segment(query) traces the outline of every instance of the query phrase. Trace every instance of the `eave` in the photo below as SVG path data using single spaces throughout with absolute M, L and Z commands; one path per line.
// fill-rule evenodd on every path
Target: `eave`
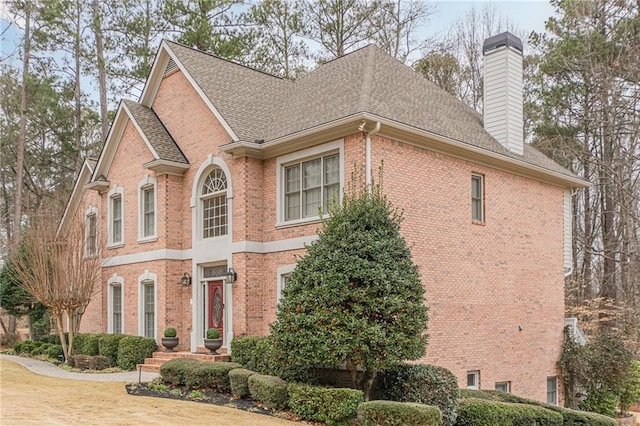
M 143 164 L 144 168 L 154 171 L 158 176 L 165 174 L 170 175 L 183 176 L 186 170 L 190 168 L 189 164 L 175 162 L 167 160 L 157 159 L 150 162 Z

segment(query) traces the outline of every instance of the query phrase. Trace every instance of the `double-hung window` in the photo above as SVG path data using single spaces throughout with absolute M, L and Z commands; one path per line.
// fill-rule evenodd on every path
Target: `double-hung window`
M 143 333 L 144 337 L 155 337 L 155 296 L 154 281 L 145 281 L 142 283 L 143 301 Z
M 326 213 L 328 209 L 328 204 L 339 196 L 340 184 L 340 171 L 339 154 L 337 153 L 286 166 L 285 171 L 285 200 L 285 221 L 319 216 L 319 212 Z
M 111 289 L 111 295 L 112 299 L 111 301 L 112 309 L 111 316 L 112 332 L 115 334 L 122 334 L 122 286 L 118 284 L 119 285 L 113 285 Z
M 471 178 L 471 197 L 472 217 L 472 221 L 481 223 L 485 221 L 484 206 L 484 176 L 477 174 L 473 174 Z
M 152 241 L 157 238 L 156 219 L 157 201 L 156 180 L 154 177 L 147 175 L 138 184 L 138 241 L 142 242 L 147 241 Z
M 118 244 L 123 242 L 123 211 L 122 196 L 119 194 L 112 196 L 110 200 L 111 204 L 111 244 Z
M 90 207 L 87 211 L 85 221 L 85 257 L 92 257 L 96 256 L 98 251 L 97 228 L 97 211 L 94 207 Z

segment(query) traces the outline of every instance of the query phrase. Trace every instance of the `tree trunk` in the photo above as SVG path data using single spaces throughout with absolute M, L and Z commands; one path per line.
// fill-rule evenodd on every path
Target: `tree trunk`
M 105 142 L 109 129 L 107 100 L 105 62 L 103 44 L 103 38 L 100 5 L 98 0 L 93 0 L 93 23 L 96 45 L 96 54 L 97 58 L 100 102 L 100 113 L 102 136 L 102 141 Z
M 76 2 L 75 18 L 76 20 L 76 31 L 74 35 L 74 52 L 75 60 L 74 79 L 75 77 L 74 86 L 75 120 L 75 146 L 76 152 L 75 173 L 79 172 L 83 162 L 82 157 L 82 115 L 81 92 L 80 82 L 81 76 L 81 31 L 81 9 L 80 4 Z
M 26 125 L 27 99 L 28 93 L 27 88 L 29 71 L 30 49 L 30 31 L 31 9 L 31 2 L 27 0 L 24 7 L 25 11 L 25 26 L 23 56 L 23 69 L 21 95 L 20 118 L 20 126 L 18 139 L 16 169 L 16 174 L 14 200 L 14 211 L 12 248 L 16 249 L 20 241 L 22 216 L 24 162 L 24 156 L 26 141 Z

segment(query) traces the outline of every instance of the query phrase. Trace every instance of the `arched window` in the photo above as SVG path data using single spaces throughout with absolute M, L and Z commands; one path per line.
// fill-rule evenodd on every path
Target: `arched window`
M 210 172 L 204 180 L 200 197 L 202 208 L 202 238 L 211 238 L 228 234 L 227 183 L 227 179 L 225 174 L 222 169 L 216 168 Z

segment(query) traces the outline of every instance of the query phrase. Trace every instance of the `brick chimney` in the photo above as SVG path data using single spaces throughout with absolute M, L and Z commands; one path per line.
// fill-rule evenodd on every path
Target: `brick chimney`
M 523 48 L 522 41 L 516 36 L 507 31 L 498 35 L 487 38 L 483 44 L 484 66 L 484 92 L 483 96 L 484 110 L 484 126 L 488 133 L 507 149 L 516 154 L 522 155 L 524 142 L 523 127 L 523 95 L 522 91 L 523 79 Z

